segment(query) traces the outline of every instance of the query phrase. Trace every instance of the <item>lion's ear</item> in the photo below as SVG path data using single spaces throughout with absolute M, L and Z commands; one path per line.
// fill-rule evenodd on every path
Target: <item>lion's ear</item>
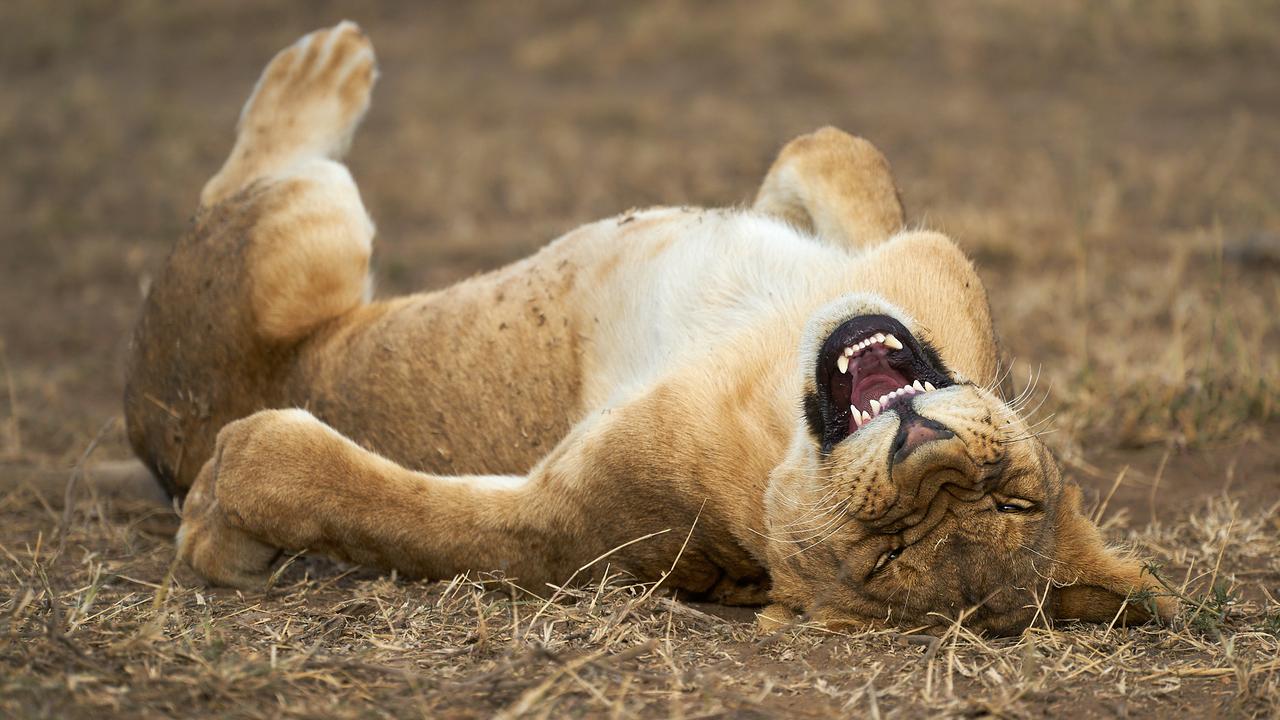
M 1109 623 L 1116 619 L 1121 624 L 1141 623 L 1156 618 L 1170 620 L 1176 610 L 1176 602 L 1139 560 L 1122 556 L 1106 548 L 1098 529 L 1080 510 L 1080 493 L 1078 487 L 1070 485 L 1065 490 L 1058 520 L 1057 539 L 1051 576 L 1053 583 L 1049 599 L 1050 615 L 1056 619 Z

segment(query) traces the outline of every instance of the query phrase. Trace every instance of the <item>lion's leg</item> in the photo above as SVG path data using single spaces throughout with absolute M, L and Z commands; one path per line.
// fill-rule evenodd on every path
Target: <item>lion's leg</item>
M 188 497 L 178 548 L 179 556 L 210 581 L 239 586 L 260 585 L 280 549 L 315 551 L 349 562 L 399 571 L 409 576 L 441 579 L 466 571 L 502 571 L 528 589 L 539 590 L 547 582 L 563 582 L 592 560 L 620 546 L 607 562 L 652 580 L 670 568 L 701 507 L 669 488 L 660 499 L 632 485 L 624 496 L 616 490 L 624 479 L 608 476 L 609 470 L 583 460 L 582 449 L 592 446 L 590 438 L 573 437 L 527 476 L 437 476 L 411 471 L 356 445 L 303 410 L 264 411 L 226 426 L 218 436 L 217 449 Z M 667 584 L 703 591 L 715 585 L 721 574 L 683 563 Z M 587 580 L 606 567 L 601 563 L 578 577 Z M 702 556 L 696 542 L 687 549 L 686 559 Z
M 333 27 L 312 32 L 278 53 L 264 70 L 240 116 L 234 148 L 221 170 L 207 183 L 201 194 L 201 206 L 211 207 L 260 178 L 276 175 L 298 162 L 312 158 L 340 159 L 349 147 L 352 136 L 368 108 L 377 73 L 372 44 L 356 24 L 345 21 Z
M 833 244 L 850 249 L 866 248 L 881 243 L 904 227 L 904 212 L 888 163 L 882 154 L 869 142 L 834 128 L 828 127 L 795 139 L 783 148 L 761 185 L 754 204 L 755 210 L 779 217 Z
M 373 45 L 357 25 L 346 20 L 333 27 L 312 32 L 278 53 L 268 64 L 243 109 L 234 146 L 223 168 L 207 183 L 201 195 L 202 206 L 211 207 L 252 186 L 239 211 L 254 216 L 247 260 L 252 308 L 258 331 L 269 340 L 295 341 L 322 322 L 351 309 L 363 299 L 374 230 L 349 171 L 337 161 L 346 153 L 353 135 L 368 108 L 377 73 Z
M 253 313 L 261 334 L 272 340 L 294 341 L 319 324 L 357 305 L 365 294 L 367 270 L 374 230 L 349 171 L 339 163 L 368 107 L 377 72 L 372 45 L 358 26 L 346 20 L 333 27 L 312 32 L 280 52 L 269 62 L 242 111 L 235 144 L 223 168 L 207 183 L 201 195 L 201 205 L 211 207 L 254 185 L 242 210 L 255 216 L 247 260 Z
M 125 412 L 131 445 L 173 495 L 184 495 L 212 450 L 214 433 L 226 422 L 280 402 L 278 379 L 290 357 L 289 348 L 317 327 L 360 305 L 367 296 L 367 272 L 374 230 L 349 171 L 334 159 L 344 150 L 368 104 L 375 74 L 371 44 L 354 24 L 344 23 L 309 35 L 276 56 L 266 68 L 242 114 L 235 146 L 222 170 L 206 185 L 193 229 L 176 244 L 148 294 L 136 329 L 126 376 Z

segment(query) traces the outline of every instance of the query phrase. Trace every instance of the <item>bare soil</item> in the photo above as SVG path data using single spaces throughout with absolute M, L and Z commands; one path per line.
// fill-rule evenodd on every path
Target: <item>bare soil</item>
M 1280 4 L 1246 1 L 1070 4 L 1013 2 L 723 3 L 280 3 L 10 2 L 0 7 L 0 347 L 0 715 L 14 717 L 721 716 L 750 717 L 905 716 L 1277 716 L 1280 712 L 1280 397 L 1280 90 Z M 937 642 L 893 633 L 838 634 L 804 626 L 762 637 L 747 611 L 674 602 L 660 590 L 618 582 L 561 591 L 549 605 L 485 576 L 422 584 L 297 557 L 264 594 L 206 588 L 171 562 L 175 514 L 94 491 L 93 467 L 129 455 L 119 428 L 123 358 L 141 294 L 192 211 L 199 188 L 227 153 L 236 116 L 262 64 L 299 34 L 345 17 L 360 21 L 377 45 L 383 77 L 349 162 L 379 227 L 376 276 L 381 294 L 434 288 L 522 256 L 577 224 L 649 204 L 733 205 L 748 202 L 776 150 L 791 137 L 829 123 L 871 138 L 892 161 L 913 223 L 949 232 L 972 254 L 985 280 L 1010 360 L 1013 391 L 1027 388 L 1067 474 L 1085 486 L 1109 538 L 1156 560 L 1185 605 L 1173 627 L 1038 626 L 1013 639 L 979 638 L 958 625 Z M 61 507 L 71 469 L 90 475 Z

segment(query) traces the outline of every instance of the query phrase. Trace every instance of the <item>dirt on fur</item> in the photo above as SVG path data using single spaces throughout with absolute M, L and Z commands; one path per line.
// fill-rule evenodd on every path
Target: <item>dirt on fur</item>
M 0 214 L 0 634 L 0 715 L 7 717 L 519 717 L 1138 716 L 1273 717 L 1280 713 L 1280 383 L 1280 102 L 1273 68 L 1280 66 L 1280 6 L 1273 2 L 1060 3 L 982 2 L 654 3 L 180 3 L 16 0 L 0 5 Z M 1152 558 L 1183 607 L 1172 627 L 1035 626 L 1016 638 L 983 638 L 956 624 L 939 639 L 885 631 L 846 635 L 804 625 L 762 636 L 750 610 L 691 604 L 617 576 L 589 588 L 525 588 L 485 575 L 418 583 L 301 556 L 288 561 L 265 593 L 208 588 L 173 561 L 174 511 L 117 497 L 93 482 L 95 468 L 129 456 L 119 424 L 124 352 L 141 295 L 229 147 L 238 110 L 264 62 L 300 34 L 346 17 L 359 21 L 377 45 L 383 76 L 349 162 L 378 228 L 375 275 L 381 295 L 436 287 L 518 258 L 578 224 L 650 204 L 730 205 L 748 203 L 776 150 L 791 137 L 829 123 L 872 139 L 893 163 L 912 224 L 949 232 L 978 262 L 1010 362 L 1009 386 L 1023 394 L 1068 475 L 1083 485 L 1108 538 Z

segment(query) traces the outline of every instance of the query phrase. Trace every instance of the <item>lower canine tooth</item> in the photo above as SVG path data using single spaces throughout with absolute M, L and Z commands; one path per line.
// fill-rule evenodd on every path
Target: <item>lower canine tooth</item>
M 927 391 L 932 391 L 936 389 L 931 383 L 925 381 L 924 385 L 924 389 Z
M 860 413 L 855 407 L 851 405 L 851 411 L 855 424 L 859 429 L 863 424 L 862 418 Z
M 885 336 L 883 341 L 886 346 L 895 350 L 899 350 L 903 348 L 902 344 L 892 333 Z
M 837 366 L 841 374 L 847 373 L 849 365 L 849 357 L 842 355 L 837 359 Z

